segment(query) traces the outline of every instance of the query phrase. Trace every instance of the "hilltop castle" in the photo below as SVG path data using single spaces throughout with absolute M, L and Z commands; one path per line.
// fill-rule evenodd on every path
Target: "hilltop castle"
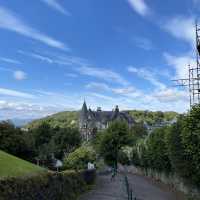
M 121 120 L 123 120 L 127 122 L 130 128 L 135 122 L 134 119 L 126 112 L 120 112 L 118 106 L 114 107 L 116 108 L 112 110 L 114 111 L 102 111 L 100 107 L 98 107 L 96 111 L 92 111 L 90 108 L 88 109 L 85 100 L 82 107 L 82 108 L 80 112 L 79 119 L 79 128 L 83 139 L 88 140 L 92 138 L 97 132 L 98 130 L 102 130 L 107 128 L 110 122 L 117 120 L 123 121 Z

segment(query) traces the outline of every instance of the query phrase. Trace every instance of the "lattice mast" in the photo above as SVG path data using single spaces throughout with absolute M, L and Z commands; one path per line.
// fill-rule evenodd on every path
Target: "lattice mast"
M 199 104 L 200 102 L 200 27 L 196 21 L 195 29 L 196 27 L 196 43 L 195 47 L 196 57 L 196 66 L 193 66 L 189 65 L 188 68 L 188 78 L 182 79 L 172 80 L 177 83 L 176 84 L 175 86 L 188 87 L 189 91 L 190 101 L 190 107 L 191 107 L 195 104 Z

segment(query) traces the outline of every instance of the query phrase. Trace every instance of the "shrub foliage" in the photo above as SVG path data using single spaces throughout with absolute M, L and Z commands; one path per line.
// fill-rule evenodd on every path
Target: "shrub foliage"
M 87 165 L 89 161 L 90 162 L 94 163 L 96 159 L 96 154 L 92 147 L 85 146 L 81 146 L 83 147 L 78 148 L 73 152 L 66 156 L 66 158 L 64 160 L 64 168 L 67 169 L 87 169 Z
M 95 178 L 95 171 L 73 172 L 66 172 L 59 173 L 54 173 L 48 172 L 50 173 L 42 174 L 37 176 L 17 178 L 11 178 L 3 180 L 0 180 L 0 200 L 31 200 L 35 199 L 40 200 L 75 200 L 80 193 L 84 192 L 87 188 L 87 184 L 92 184 Z
M 180 116 L 176 123 L 168 127 L 164 127 L 159 129 L 154 130 L 150 135 L 141 142 L 141 141 L 134 147 L 132 155 L 132 160 L 134 164 L 143 168 L 149 168 L 154 169 L 158 171 L 162 171 L 176 173 L 186 181 L 200 188 L 200 105 L 195 105 L 188 114 L 184 116 Z

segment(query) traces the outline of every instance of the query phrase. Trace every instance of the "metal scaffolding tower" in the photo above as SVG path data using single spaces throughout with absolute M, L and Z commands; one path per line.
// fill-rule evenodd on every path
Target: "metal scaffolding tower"
M 191 107 L 196 104 L 199 104 L 200 102 L 200 27 L 197 22 L 196 25 L 196 44 L 195 48 L 196 54 L 196 66 L 188 66 L 188 78 L 182 79 L 172 80 L 175 82 L 175 86 L 187 87 L 189 89 L 190 103 L 190 107 Z

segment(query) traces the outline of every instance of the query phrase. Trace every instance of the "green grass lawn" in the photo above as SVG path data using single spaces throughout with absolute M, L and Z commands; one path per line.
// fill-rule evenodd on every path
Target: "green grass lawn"
M 11 177 L 24 176 L 29 176 L 40 173 L 44 173 L 46 170 L 31 163 L 6 153 L 0 150 L 0 179 Z

